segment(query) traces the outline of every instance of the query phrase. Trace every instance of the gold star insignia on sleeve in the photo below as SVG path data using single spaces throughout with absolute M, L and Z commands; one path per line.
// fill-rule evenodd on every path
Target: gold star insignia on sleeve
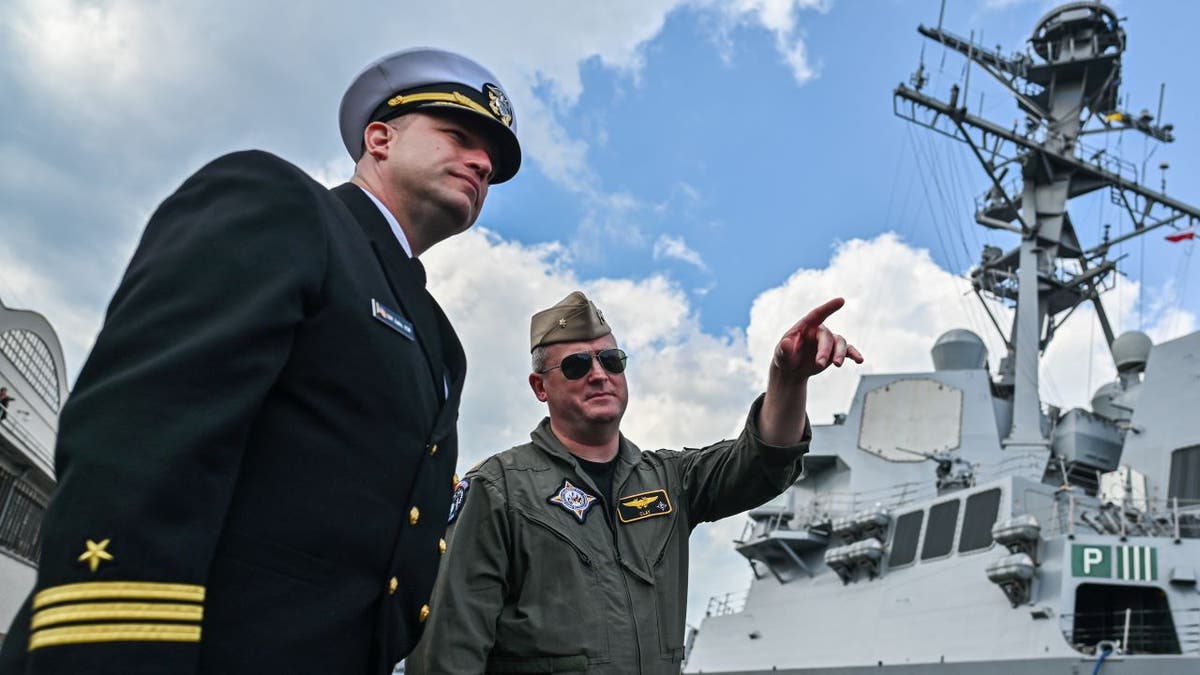
M 111 539 L 104 539 L 98 543 L 90 539 L 86 541 L 86 550 L 78 557 L 78 561 L 87 563 L 91 571 L 96 572 L 102 561 L 111 561 L 115 558 L 106 549 L 110 543 Z

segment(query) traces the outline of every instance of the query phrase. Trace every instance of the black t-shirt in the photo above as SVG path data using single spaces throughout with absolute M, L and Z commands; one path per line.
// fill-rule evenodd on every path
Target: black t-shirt
M 594 462 L 575 457 L 580 466 L 602 492 L 602 496 L 605 502 L 605 508 L 606 514 L 614 508 L 612 496 L 612 484 L 617 458 L 615 455 L 612 460 L 605 462 Z

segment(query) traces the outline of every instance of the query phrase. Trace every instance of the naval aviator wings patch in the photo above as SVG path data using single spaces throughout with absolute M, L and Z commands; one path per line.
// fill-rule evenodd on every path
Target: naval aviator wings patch
M 617 502 L 618 517 L 622 523 L 629 523 L 648 518 L 670 514 L 673 510 L 669 497 L 665 489 L 658 489 L 619 498 Z

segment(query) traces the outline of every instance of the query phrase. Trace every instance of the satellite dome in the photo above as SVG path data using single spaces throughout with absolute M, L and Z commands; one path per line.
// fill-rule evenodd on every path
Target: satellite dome
M 964 329 L 952 329 L 941 335 L 936 341 L 931 351 L 934 366 L 936 371 L 949 370 L 969 370 L 986 368 L 987 360 L 987 350 L 981 338 L 971 331 Z
M 1143 371 L 1153 345 L 1151 339 L 1144 333 L 1137 331 L 1131 331 L 1121 334 L 1112 344 L 1111 349 L 1116 367 L 1119 372 L 1136 371 Z

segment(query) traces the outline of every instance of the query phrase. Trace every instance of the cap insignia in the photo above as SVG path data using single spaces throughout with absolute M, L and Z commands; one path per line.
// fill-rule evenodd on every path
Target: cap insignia
M 581 524 L 585 522 L 587 514 L 590 509 L 597 500 L 597 497 L 590 495 L 574 485 L 568 480 L 564 479 L 562 487 L 547 499 L 548 503 L 557 504 L 574 515 Z
M 86 539 L 86 551 L 78 557 L 78 561 L 87 563 L 90 569 L 93 573 L 97 571 L 102 561 L 110 561 L 114 560 L 113 555 L 106 550 L 111 541 L 110 539 L 104 539 L 98 543 L 90 539 Z
M 567 320 L 563 318 L 558 319 L 558 326 L 561 328 L 566 328 L 568 324 Z
M 489 102 L 489 106 L 495 117 L 506 125 L 511 127 L 513 119 L 513 112 L 511 103 L 505 93 L 495 85 L 487 83 L 484 86 L 484 90 L 488 97 Z

